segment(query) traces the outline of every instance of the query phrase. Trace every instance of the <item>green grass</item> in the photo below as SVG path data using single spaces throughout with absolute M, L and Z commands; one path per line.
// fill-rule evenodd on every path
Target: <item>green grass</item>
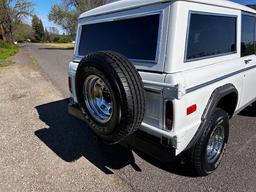
M 9 56 L 10 57 L 14 55 L 18 52 L 18 47 L 14 45 L 12 45 L 1 40 L 0 41 L 0 67 L 9 65 L 12 62 L 9 60 Z

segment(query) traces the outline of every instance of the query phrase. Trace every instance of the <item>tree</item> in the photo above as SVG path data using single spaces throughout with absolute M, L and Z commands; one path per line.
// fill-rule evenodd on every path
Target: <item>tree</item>
M 16 41 L 21 42 L 27 41 L 29 39 L 33 41 L 34 41 L 35 35 L 34 31 L 30 25 L 21 23 L 22 24 L 17 24 L 14 29 L 13 36 Z
M 49 42 L 50 40 L 50 35 L 47 29 L 48 28 L 45 28 L 43 41 L 45 42 Z
M 247 5 L 250 7 L 254 9 L 256 9 L 256 5 Z
M 62 27 L 69 35 L 74 36 L 75 36 L 77 23 L 77 19 L 78 17 L 81 13 L 94 8 L 105 4 L 111 1 L 109 0 L 62 0 L 63 4 L 57 4 L 53 5 L 48 16 L 49 20 L 52 21 L 58 25 L 62 26 Z
M 42 22 L 41 19 L 39 19 L 35 14 L 32 19 L 32 28 L 34 29 L 35 35 L 35 40 L 39 42 L 43 41 L 44 35 L 44 27 Z
M 52 34 L 58 35 L 59 33 L 59 31 L 56 27 L 52 26 L 53 27 L 49 27 L 49 33 Z
M 0 29 L 3 40 L 13 43 L 13 31 L 16 25 L 21 23 L 23 19 L 31 15 L 33 11 L 33 5 L 30 1 L 26 0 L 0 0 Z

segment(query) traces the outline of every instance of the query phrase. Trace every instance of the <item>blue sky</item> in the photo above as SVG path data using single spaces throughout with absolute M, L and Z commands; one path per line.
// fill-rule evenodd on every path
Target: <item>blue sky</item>
M 249 4 L 256 4 L 256 0 L 232 0 L 235 2 L 248 5 Z
M 63 31 L 60 26 L 58 26 L 53 23 L 48 21 L 48 14 L 51 7 L 53 5 L 57 3 L 61 3 L 61 0 L 32 0 L 33 4 L 34 2 L 35 10 L 35 14 L 39 16 L 43 22 L 44 26 L 48 28 L 49 27 L 54 26 L 58 28 L 61 34 Z M 243 4 L 256 4 L 256 0 L 234 0 L 232 1 L 237 2 Z
M 48 28 L 53 26 L 58 28 L 60 33 L 64 32 L 63 31 L 60 26 L 58 26 L 48 20 L 48 15 L 52 5 L 59 3 L 61 3 L 61 0 L 32 0 L 32 1 L 34 5 L 34 11 L 37 16 L 41 19 L 44 25 L 44 27 Z

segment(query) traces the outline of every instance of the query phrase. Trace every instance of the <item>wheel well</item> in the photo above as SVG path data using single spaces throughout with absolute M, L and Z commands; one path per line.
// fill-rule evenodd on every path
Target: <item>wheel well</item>
M 222 109 L 226 111 L 228 114 L 230 119 L 233 116 L 238 102 L 238 97 L 237 93 L 233 92 L 226 95 L 220 99 L 217 105 L 217 107 Z

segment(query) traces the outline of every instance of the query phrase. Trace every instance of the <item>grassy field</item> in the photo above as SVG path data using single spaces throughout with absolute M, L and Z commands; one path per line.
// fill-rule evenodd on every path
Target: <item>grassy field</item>
M 51 48 L 55 48 L 66 49 L 73 49 L 74 48 L 74 44 L 72 43 L 47 43 L 45 44 Z
M 18 52 L 18 47 L 14 45 L 12 45 L 0 40 L 0 67 L 6 66 L 10 64 L 12 62 L 9 60 L 9 56 L 10 57 L 14 55 Z

